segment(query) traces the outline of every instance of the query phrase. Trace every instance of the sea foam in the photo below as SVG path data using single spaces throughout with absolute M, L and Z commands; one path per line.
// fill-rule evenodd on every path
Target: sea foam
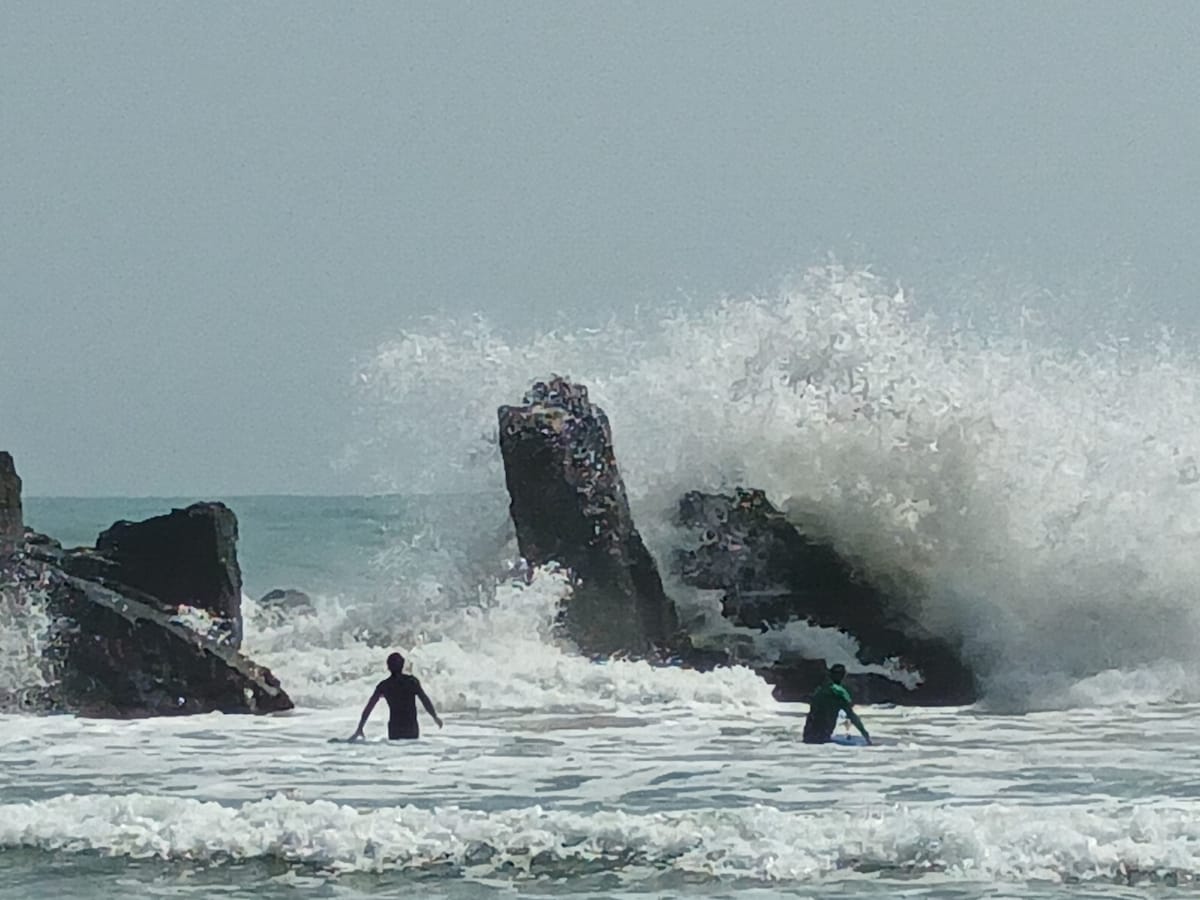
M 449 806 L 428 808 L 409 806 L 360 809 L 328 801 L 306 802 L 281 795 L 236 806 L 168 796 L 96 794 L 0 805 L 0 847 L 100 853 L 127 857 L 217 863 L 267 858 L 329 871 L 429 870 L 478 878 L 576 875 L 597 870 L 624 870 L 633 876 L 666 867 L 700 878 L 745 878 L 769 882 L 815 880 L 858 873 L 935 874 L 949 881 L 1084 881 L 1142 876 L 1174 882 L 1192 879 L 1200 869 L 1200 824 L 1191 810 L 1171 806 L 1088 808 L 989 803 L 967 806 L 914 809 L 899 805 L 861 812 L 791 812 L 764 805 L 642 814 L 611 810 L 576 812 L 540 808 L 482 811 Z
M 528 579 L 502 580 L 491 593 L 479 596 L 471 603 L 448 607 L 434 585 L 427 604 L 412 596 L 413 584 L 403 587 L 404 622 L 388 634 L 389 643 L 359 638 L 345 599 L 322 598 L 314 615 L 297 617 L 273 626 L 260 623 L 256 604 L 248 603 L 247 651 L 274 669 L 300 704 L 325 707 L 363 703 L 384 672 L 384 656 L 397 646 L 406 654 L 412 671 L 425 681 L 440 708 L 447 710 L 536 710 L 611 711 L 626 705 L 677 703 L 758 707 L 770 702 L 770 688 L 748 668 L 734 667 L 707 674 L 675 667 L 654 667 L 644 661 L 618 659 L 595 661 L 581 655 L 553 629 L 561 601 L 569 602 L 570 584 L 561 571 L 538 569 Z

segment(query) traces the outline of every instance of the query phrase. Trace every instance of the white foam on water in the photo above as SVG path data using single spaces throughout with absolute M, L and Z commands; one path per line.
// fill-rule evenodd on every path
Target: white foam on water
M 765 881 L 803 881 L 859 872 L 938 873 L 941 880 L 1033 881 L 1100 880 L 1137 872 L 1188 878 L 1200 871 L 1200 821 L 1193 806 L 1169 805 L 1090 808 L 997 804 L 915 809 L 897 805 L 861 812 L 789 812 L 765 805 L 643 814 L 609 810 L 582 813 L 534 807 L 486 812 L 447 806 L 428 809 L 411 806 L 361 809 L 326 801 L 305 802 L 280 795 L 236 806 L 173 797 L 133 794 L 58 797 L 40 802 L 0 804 L 0 846 L 190 861 L 220 861 L 269 858 L 341 872 L 454 866 L 467 876 L 577 873 L 591 866 L 639 871 L 667 867 L 697 876 L 750 878 Z
M 758 660 L 768 664 L 784 660 L 790 656 L 813 660 L 824 660 L 827 665 L 843 664 L 850 673 L 878 674 L 900 683 L 911 689 L 920 685 L 923 679 L 918 671 L 905 668 L 897 659 L 888 660 L 883 664 L 864 664 L 858 658 L 859 642 L 850 635 L 835 628 L 815 626 L 807 622 L 793 620 L 786 625 L 753 635 Z
M 684 490 L 759 486 L 807 533 L 830 540 L 868 575 L 898 591 L 928 628 L 960 643 L 984 680 L 992 708 L 1027 709 L 1124 702 L 1129 695 L 1165 700 L 1200 699 L 1200 554 L 1200 368 L 1189 350 L 1121 340 L 1068 349 L 1031 328 L 989 333 L 934 320 L 905 293 L 869 274 L 832 266 L 810 272 L 773 296 L 741 298 L 594 330 L 530 330 L 514 341 L 478 321 L 462 324 L 428 322 L 383 344 L 361 372 L 364 437 L 353 446 L 360 463 L 402 491 L 501 490 L 503 477 L 495 440 L 496 406 L 518 401 L 533 380 L 556 371 L 584 382 L 612 420 L 616 451 L 642 531 L 663 568 L 680 540 L 670 513 Z M 408 652 L 413 669 L 448 708 L 605 708 L 624 702 L 761 703 L 765 688 L 744 668 L 699 675 L 623 661 L 592 664 L 556 638 L 550 626 L 566 585 L 541 575 L 530 587 L 495 579 L 507 534 L 489 509 L 455 536 L 420 527 L 375 561 L 394 586 L 371 593 L 317 598 L 315 610 L 272 619 L 246 600 L 246 652 L 274 668 L 299 704 L 327 707 L 356 704 L 382 672 L 381 660 L 392 648 Z M 796 652 L 854 664 L 852 640 L 795 622 L 767 635 L 734 630 L 753 650 L 746 661 L 765 662 Z M 29 618 L 0 632 L 13 645 L 3 677 L 13 684 L 36 682 L 38 621 Z M 713 627 L 712 597 L 679 593 L 685 617 L 704 613 Z
M 619 659 L 596 662 L 580 655 L 569 643 L 553 635 L 559 604 L 570 597 L 569 581 L 560 572 L 538 569 L 527 584 L 522 580 L 501 582 L 491 596 L 478 596 L 475 603 L 449 607 L 436 591 L 424 601 L 409 594 L 402 609 L 415 621 L 392 632 L 390 644 L 359 640 L 355 617 L 344 602 L 320 602 L 315 616 L 299 616 L 274 627 L 248 627 L 244 651 L 271 667 L 297 701 L 310 706 L 341 706 L 362 703 L 385 673 L 385 656 L 394 649 L 401 651 L 441 710 L 557 710 L 610 711 L 622 705 L 674 703 L 695 704 L 762 705 L 770 702 L 770 689 L 749 669 L 735 667 L 708 674 L 676 668 L 655 668 L 645 662 Z M 257 606 L 248 609 L 249 623 L 257 623 Z

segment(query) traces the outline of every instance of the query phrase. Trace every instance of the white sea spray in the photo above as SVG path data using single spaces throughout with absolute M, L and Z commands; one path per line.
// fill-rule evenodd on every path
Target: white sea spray
M 1020 706 L 1072 702 L 1067 694 L 1048 695 L 1045 685 L 1171 661 L 1185 667 L 1193 685 L 1200 651 L 1200 557 L 1193 550 L 1200 533 L 1200 369 L 1186 346 L 1107 339 L 1069 347 L 1029 325 L 987 333 L 920 313 L 909 295 L 872 275 L 833 266 L 809 272 L 773 296 L 748 297 L 595 330 L 530 330 L 515 340 L 482 323 L 428 323 L 385 343 L 361 372 L 364 434 L 355 445 L 359 460 L 393 486 L 433 491 L 502 484 L 494 437 L 496 406 L 518 400 L 532 380 L 556 372 L 584 382 L 612 420 L 616 452 L 643 531 L 660 561 L 682 540 L 670 524 L 672 506 L 685 490 L 760 487 L 806 532 L 828 540 L 873 580 L 898 592 L 928 628 L 960 644 L 986 683 L 991 703 Z M 413 421 L 437 422 L 437 428 L 412 428 Z

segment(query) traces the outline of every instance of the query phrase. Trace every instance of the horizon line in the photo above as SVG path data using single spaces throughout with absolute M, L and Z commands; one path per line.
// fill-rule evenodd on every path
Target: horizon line
M 186 500 L 199 498 L 220 499 L 273 499 L 292 498 L 315 499 L 367 499 L 389 497 L 448 496 L 465 496 L 503 493 L 503 489 L 490 490 L 415 491 L 411 492 L 389 491 L 366 493 L 239 492 L 212 492 L 153 494 L 23 494 L 23 501 L 34 500 Z

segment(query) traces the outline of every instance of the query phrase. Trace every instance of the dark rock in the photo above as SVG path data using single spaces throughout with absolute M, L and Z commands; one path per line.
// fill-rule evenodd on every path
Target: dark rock
M 291 709 L 293 704 L 270 671 L 251 662 L 226 643 L 206 638 L 157 608 L 97 584 L 73 577 L 43 563 L 27 562 L 22 566 L 23 581 L 43 595 L 53 622 L 45 658 L 53 676 L 39 700 L 44 709 L 98 716 L 128 717 L 206 713 L 263 713 Z
M 259 599 L 258 604 L 261 608 L 269 608 L 292 612 L 311 612 L 315 609 L 312 598 L 304 592 L 296 589 L 274 589 L 265 594 Z
M 117 590 L 133 588 L 144 602 L 172 614 L 181 605 L 201 610 L 223 624 L 225 638 L 235 649 L 241 644 L 241 602 L 242 580 L 237 555 L 238 524 L 235 514 L 223 503 L 200 503 L 140 522 L 120 521 L 99 535 L 94 550 L 69 551 L 61 565 L 74 576 L 99 582 Z
M 66 552 L 59 541 L 47 536 L 26 527 L 24 537 L 23 553 L 28 557 L 37 561 L 47 562 L 61 567 L 61 563 Z
M 22 483 L 16 471 L 12 456 L 8 452 L 0 451 L 0 557 L 6 556 L 16 551 L 22 541 L 24 531 L 21 494 Z
M 897 681 L 883 686 L 875 676 L 860 680 L 862 693 L 890 701 L 931 705 L 972 703 L 977 697 L 973 673 L 950 642 L 933 635 L 908 613 L 901 598 L 891 596 L 867 583 L 833 547 L 802 535 L 759 491 L 739 489 L 734 495 L 690 493 L 679 502 L 678 523 L 694 529 L 698 538 L 697 547 L 677 553 L 674 563 L 681 580 L 693 587 L 724 590 L 723 613 L 736 624 L 765 631 L 796 619 L 844 631 L 858 639 L 862 664 L 879 664 L 889 660 L 920 672 L 923 682 L 910 691 Z M 806 697 L 823 677 L 823 661 L 787 660 L 763 673 L 776 687 L 777 696 Z
M 554 561 L 570 569 L 577 583 L 561 619 L 569 636 L 586 652 L 606 655 L 618 653 L 650 657 L 679 639 L 675 605 L 666 597 L 657 568 L 632 521 L 625 490 L 614 456 L 610 425 L 603 411 L 589 401 L 586 387 L 555 377 L 548 383 L 536 383 L 520 405 L 499 408 L 499 435 L 512 516 L 522 556 L 535 566 Z
M 314 615 L 316 610 L 312 598 L 305 592 L 293 589 L 275 589 L 262 596 L 257 603 L 259 611 L 258 624 L 269 627 L 278 627 L 297 617 Z
M 556 377 L 547 383 L 536 383 L 521 406 L 499 408 L 499 435 L 513 520 L 522 556 L 532 565 L 556 562 L 568 568 L 576 582 L 561 619 L 566 631 L 586 653 L 646 656 L 705 670 L 734 661 L 753 664 L 757 649 L 745 646 L 746 635 L 709 634 L 703 650 L 681 633 L 674 605 L 666 596 L 654 562 L 634 526 L 616 462 L 608 418 L 588 400 L 586 388 Z M 848 633 L 858 640 L 861 665 L 885 665 L 900 677 L 851 672 L 846 682 L 861 702 L 961 704 L 976 700 L 975 677 L 952 643 L 929 632 L 908 610 L 903 600 L 868 583 L 832 546 L 802 534 L 758 491 L 739 490 L 733 495 L 690 493 L 681 500 L 678 521 L 696 532 L 697 546 L 675 554 L 675 573 L 690 587 L 723 591 L 722 613 L 737 625 L 765 632 L 797 619 Z M 780 699 L 806 699 L 825 677 L 825 661 L 786 657 L 759 670 Z
M 260 713 L 291 709 L 292 703 L 271 672 L 237 653 L 241 635 L 241 578 L 236 555 L 237 520 L 223 504 L 200 504 L 140 523 L 120 522 L 100 535 L 95 549 L 64 550 L 58 541 L 22 527 L 19 488 L 10 456 L 0 453 L 0 523 L 3 537 L 16 551 L 0 555 L 0 602 L 15 616 L 43 609 L 51 619 L 41 656 L 40 686 L 0 696 L 0 708 L 116 716 L 174 715 L 211 712 Z

